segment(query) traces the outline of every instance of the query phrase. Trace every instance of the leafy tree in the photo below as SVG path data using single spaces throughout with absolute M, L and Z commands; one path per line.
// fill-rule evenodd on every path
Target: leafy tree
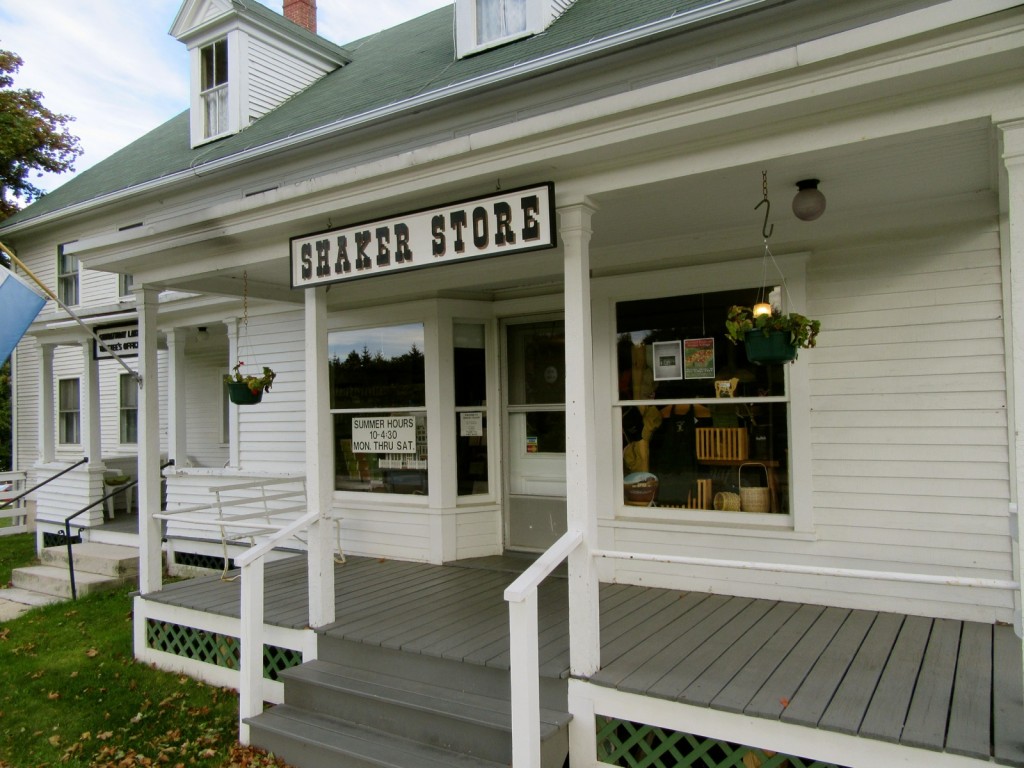
M 0 49 L 0 221 L 20 209 L 18 199 L 31 202 L 45 193 L 28 180 L 33 170 L 39 177 L 44 172 L 59 173 L 73 169 L 73 163 L 82 152 L 78 138 L 69 132 L 67 125 L 75 119 L 71 116 L 55 113 L 43 106 L 41 93 L 31 89 L 13 89 L 13 76 L 21 67 L 23 60 L 11 51 Z

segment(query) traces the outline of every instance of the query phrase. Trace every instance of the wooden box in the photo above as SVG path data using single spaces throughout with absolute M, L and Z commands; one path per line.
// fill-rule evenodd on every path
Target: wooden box
M 727 460 L 734 461 L 740 461 L 748 459 L 748 434 L 746 428 L 733 428 L 711 427 L 711 428 L 696 428 L 697 456 L 699 461 Z

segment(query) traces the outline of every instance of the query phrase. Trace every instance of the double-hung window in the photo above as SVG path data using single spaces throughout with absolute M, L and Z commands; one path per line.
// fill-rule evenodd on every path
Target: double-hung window
M 763 289 L 751 288 L 666 296 L 618 302 L 615 307 L 618 394 L 614 405 L 622 443 L 623 503 L 630 507 L 656 507 L 735 516 L 739 512 L 769 515 L 792 512 L 789 484 L 791 401 L 787 371 L 784 364 L 757 365 L 747 359 L 743 345 L 735 345 L 726 338 L 724 321 L 731 305 L 752 306 Z
M 70 306 L 79 305 L 79 262 L 77 257 L 65 251 L 65 244 L 59 244 L 57 255 L 57 294 L 63 304 Z
M 121 374 L 119 380 L 119 408 L 120 444 L 138 444 L 138 385 L 134 377 L 129 374 Z
M 513 37 L 525 32 L 527 28 L 527 0 L 476 0 L 476 26 L 477 44 L 481 45 L 506 38 Z
M 200 49 L 201 66 L 200 70 L 200 95 L 204 117 L 203 130 L 204 138 L 211 138 L 227 133 L 229 129 L 228 94 L 228 47 L 226 39 L 221 39 Z
M 58 440 L 61 445 L 76 445 L 81 443 L 80 424 L 80 381 L 76 378 L 58 380 Z

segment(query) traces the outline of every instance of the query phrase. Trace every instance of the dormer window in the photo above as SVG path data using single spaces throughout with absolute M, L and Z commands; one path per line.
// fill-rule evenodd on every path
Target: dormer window
M 527 31 L 527 19 L 526 0 L 475 0 L 476 6 L 476 26 L 477 42 L 481 45 L 522 34 Z
M 477 53 L 532 35 L 542 32 L 571 7 L 575 0 L 455 0 L 457 54 L 460 58 Z
M 226 133 L 230 130 L 228 92 L 228 45 L 226 39 L 222 39 L 201 48 L 200 54 L 201 64 L 201 98 L 203 113 L 203 126 L 204 138 L 209 139 Z

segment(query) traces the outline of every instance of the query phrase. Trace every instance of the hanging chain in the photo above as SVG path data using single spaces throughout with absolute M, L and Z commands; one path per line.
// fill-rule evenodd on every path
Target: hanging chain
M 248 318 L 248 293 L 247 270 L 243 270 L 243 326 L 247 332 Z
M 763 169 L 762 174 L 762 178 L 763 200 L 768 201 L 767 171 Z

